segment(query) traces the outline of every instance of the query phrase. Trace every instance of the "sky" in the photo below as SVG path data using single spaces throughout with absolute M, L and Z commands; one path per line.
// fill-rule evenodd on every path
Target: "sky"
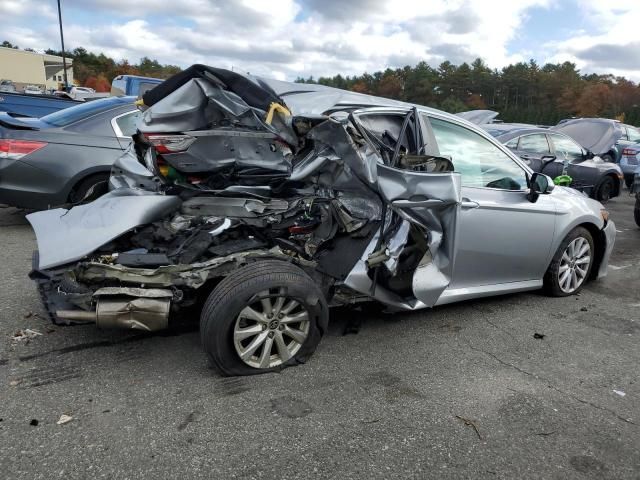
M 81 46 L 90 51 L 137 63 L 142 56 L 185 67 L 197 62 L 285 80 L 313 76 L 353 75 L 426 62 L 435 67 L 445 60 L 457 64 L 480 57 L 492 68 L 500 68 L 511 63 L 535 59 L 538 63 L 572 61 L 585 73 L 611 73 L 640 82 L 640 0 L 170 0 L 62 0 L 65 46 L 69 49 Z M 0 0 L 0 16 L 3 26 L 0 38 L 26 49 L 60 48 L 56 0 Z

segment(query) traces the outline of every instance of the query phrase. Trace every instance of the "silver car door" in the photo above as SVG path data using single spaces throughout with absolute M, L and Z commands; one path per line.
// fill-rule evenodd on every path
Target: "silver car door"
M 345 282 L 354 289 L 373 296 L 383 302 L 407 308 L 417 308 L 434 305 L 450 282 L 454 264 L 457 217 L 460 201 L 460 175 L 451 171 L 451 161 L 437 157 L 435 141 L 427 130 L 417 109 L 395 111 L 375 108 L 355 112 L 354 116 L 360 130 L 368 132 L 368 136 L 387 153 L 376 164 L 376 188 L 385 201 L 386 211 L 384 225 L 364 254 L 362 259 Z M 390 277 L 402 276 L 402 292 L 390 284 L 382 285 L 376 280 L 382 264 Z M 398 266 L 403 253 L 412 256 L 414 263 L 409 267 L 405 262 L 398 272 Z
M 527 199 L 527 171 L 500 146 L 488 137 L 457 123 L 430 115 L 428 122 L 434 134 L 441 155 L 450 157 L 456 171 L 461 174 L 462 192 L 461 210 L 459 214 L 455 261 L 450 289 L 457 289 L 541 279 L 546 269 L 554 234 L 556 210 L 554 202 L 549 195 L 541 195 L 534 204 Z
M 452 172 L 442 173 L 430 173 L 416 172 L 378 165 L 377 171 L 379 191 L 392 209 L 402 217 L 418 227 L 420 232 L 425 235 L 428 249 L 413 274 L 412 289 L 416 298 L 428 306 L 434 305 L 442 293 L 450 284 L 455 263 L 456 235 L 460 202 L 460 175 Z

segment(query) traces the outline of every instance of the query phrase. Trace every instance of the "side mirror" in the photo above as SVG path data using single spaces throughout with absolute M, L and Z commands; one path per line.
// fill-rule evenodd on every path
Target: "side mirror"
M 539 173 L 535 172 L 531 177 L 529 182 L 530 190 L 527 196 L 528 200 L 533 203 L 536 202 L 540 194 L 545 194 L 550 192 L 554 189 L 554 184 L 552 180 L 549 176 Z

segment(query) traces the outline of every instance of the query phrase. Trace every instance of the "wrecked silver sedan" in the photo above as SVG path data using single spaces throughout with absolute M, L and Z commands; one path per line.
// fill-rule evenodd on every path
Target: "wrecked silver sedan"
M 590 279 L 605 275 L 616 229 L 599 203 L 563 187 L 554 187 L 548 177 L 534 173 L 507 149 L 467 121 L 435 110 L 324 87 L 265 80 L 196 64 L 145 94 L 142 116 L 131 148 L 113 167 L 110 193 L 89 204 L 28 215 L 39 242 L 31 277 L 36 281 L 51 319 L 58 324 L 96 323 L 99 327 L 121 327 L 152 331 L 165 328 L 181 312 L 199 311 L 202 344 L 213 365 L 224 375 L 237 375 L 264 372 L 305 362 L 313 352 L 327 327 L 330 307 L 376 301 L 391 309 L 414 310 L 466 299 L 542 288 L 557 296 L 574 294 Z

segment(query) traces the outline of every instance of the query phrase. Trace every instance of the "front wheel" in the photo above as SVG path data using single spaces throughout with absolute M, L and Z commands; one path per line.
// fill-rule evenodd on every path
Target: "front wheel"
M 550 295 L 559 297 L 571 295 L 579 292 L 588 278 L 593 264 L 595 251 L 593 239 L 589 231 L 582 227 L 578 227 L 569 233 L 560 245 L 544 277 L 544 288 Z
M 224 278 L 211 293 L 203 308 L 200 325 L 202 345 L 214 368 L 225 376 L 244 375 L 268 372 L 303 363 L 313 354 L 328 323 L 328 307 L 320 287 L 300 267 L 278 260 L 263 260 L 244 266 Z
M 596 195 L 596 199 L 601 202 L 606 202 L 610 200 L 615 190 L 614 180 L 608 176 L 603 178 L 599 185 L 597 189 Z
M 640 196 L 637 196 L 636 199 L 634 211 L 634 218 L 636 223 L 639 228 L 640 226 Z

